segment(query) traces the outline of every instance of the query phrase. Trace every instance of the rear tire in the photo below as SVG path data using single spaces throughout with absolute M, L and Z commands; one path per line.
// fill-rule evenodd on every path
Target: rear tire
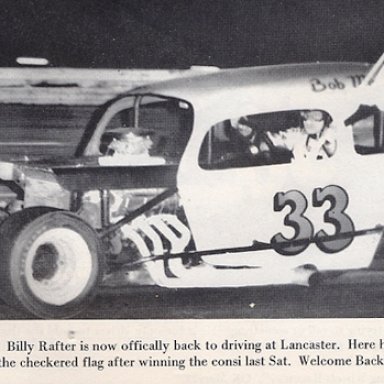
M 0 225 L 0 295 L 8 304 L 28 311 L 38 317 L 45 318 L 66 318 L 71 317 L 79 313 L 95 294 L 103 272 L 103 265 L 98 237 L 93 229 L 78 217 L 70 212 L 60 211 L 54 211 L 43 207 L 41 208 L 29 208 L 12 215 Z

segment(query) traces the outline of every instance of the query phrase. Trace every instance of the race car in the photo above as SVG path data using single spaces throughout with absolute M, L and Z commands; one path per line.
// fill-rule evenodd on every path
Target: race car
M 32 162 L 24 159 L 0 162 L 1 196 L 0 255 L 0 295 L 5 302 L 42 318 L 69 318 L 79 313 L 102 286 L 110 285 L 154 285 L 171 288 L 256 286 L 293 284 L 308 285 L 329 280 L 353 281 L 356 275 L 369 277 L 384 270 L 383 248 L 384 196 L 379 182 L 384 168 L 384 126 L 383 113 L 369 90 L 374 89 L 375 76 L 369 75 L 369 84 L 360 85 L 371 66 L 358 63 L 316 63 L 219 70 L 214 73 L 183 78 L 141 87 L 120 95 L 99 108 L 90 120 L 73 159 L 52 158 Z M 296 139 L 311 149 L 312 156 L 298 155 Z M 318 125 L 320 133 L 310 133 Z

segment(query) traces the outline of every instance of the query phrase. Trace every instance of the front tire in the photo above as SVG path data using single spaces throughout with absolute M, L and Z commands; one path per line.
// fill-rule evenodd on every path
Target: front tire
M 100 249 L 99 241 L 95 232 L 88 224 L 72 213 L 63 211 L 44 212 L 40 214 L 39 208 L 32 208 L 17 213 L 9 217 L 0 227 L 0 279 L 1 297 L 9 304 L 26 310 L 38 317 L 47 318 L 67 318 L 79 313 L 95 294 L 103 272 L 103 264 Z

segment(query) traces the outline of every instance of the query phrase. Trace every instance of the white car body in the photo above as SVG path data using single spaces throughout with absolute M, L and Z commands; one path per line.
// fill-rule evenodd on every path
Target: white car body
M 384 196 L 380 180 L 384 170 L 384 128 L 383 99 L 381 92 L 383 59 L 377 63 L 363 82 L 370 65 L 354 63 L 303 64 L 221 70 L 214 73 L 177 79 L 136 88 L 108 102 L 97 111 L 83 136 L 74 159 L 0 162 L 0 178 L 12 189 L 0 197 L 4 221 L 0 228 L 5 244 L 0 243 L 0 252 L 6 261 L 0 283 L 3 298 L 43 317 L 73 316 L 99 284 L 120 285 L 119 272 L 124 284 L 141 285 L 154 284 L 166 287 L 229 287 L 294 284 L 305 285 L 327 278 L 352 282 L 359 278 L 384 277 L 384 250 L 382 241 L 384 220 Z M 312 110 L 319 116 L 328 141 L 333 140 L 333 152 L 299 160 L 288 146 L 281 148 L 266 137 L 285 137 L 291 132 L 304 133 L 304 121 Z M 234 125 L 244 119 L 252 128 L 252 146 L 237 132 Z M 85 256 L 78 260 L 73 239 L 77 239 Z
M 164 286 L 187 287 L 263 285 L 276 284 L 307 284 L 309 276 L 315 272 L 366 269 L 371 265 L 382 234 L 376 227 L 382 224 L 384 215 L 379 207 L 383 206 L 384 198 L 379 184 L 374 181 L 380 177 L 384 164 L 383 154 L 363 156 L 354 151 L 352 128 L 344 125 L 344 121 L 355 112 L 364 101 L 356 90 L 363 77 L 366 66 L 351 64 L 314 64 L 229 70 L 192 79 L 183 79 L 142 88 L 136 93 L 163 95 L 180 98 L 193 105 L 194 123 L 192 134 L 180 163 L 177 178 L 177 185 L 197 251 L 226 249 L 214 255 L 201 256 L 204 263 L 198 267 L 187 269 L 182 267 L 179 260 L 173 260 L 170 265 L 173 277 L 166 277 L 162 268 L 157 271 L 149 264 L 149 269 L 156 283 Z M 304 109 L 321 109 L 330 113 L 337 128 L 338 150 L 332 158 L 317 162 L 298 162 L 265 166 L 210 170 L 202 169 L 198 163 L 198 155 L 204 138 L 212 125 L 224 120 L 257 113 Z M 274 249 L 232 253 L 228 250 L 251 246 L 256 242 L 269 243 L 272 237 L 280 232 L 289 240 L 295 236 L 293 228 L 284 224 L 284 219 L 291 210 L 287 207 L 278 213 L 274 209 L 273 204 L 275 193 L 297 190 L 307 197 L 308 205 L 305 214 L 314 227 L 314 234 L 323 229 L 330 236 L 335 235 L 335 224 L 324 222 L 324 215 L 330 208 L 330 201 L 325 202 L 319 207 L 312 207 L 311 197 L 315 189 L 334 185 L 345 190 L 349 202 L 345 212 L 352 220 L 355 232 L 369 231 L 363 235 L 354 237 L 350 245 L 338 252 L 324 252 L 313 242 L 303 251 L 291 256 L 282 255 Z

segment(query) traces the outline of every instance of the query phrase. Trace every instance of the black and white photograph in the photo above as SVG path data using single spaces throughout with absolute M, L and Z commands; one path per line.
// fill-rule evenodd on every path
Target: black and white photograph
M 252 326 L 274 320 L 283 329 L 285 319 L 311 325 L 313 320 L 343 320 L 384 318 L 384 201 L 382 176 L 384 169 L 384 5 L 382 1 L 243 0 L 171 1 L 149 0 L 37 0 L 3 1 L 0 16 L 0 295 L 0 326 L 12 324 L 76 328 L 75 324 L 122 324 L 140 326 L 140 321 L 167 325 L 192 319 L 196 329 L 207 320 L 227 321 L 239 327 L 243 320 Z M 291 342 L 285 339 L 257 342 L 232 332 L 222 343 L 200 343 L 198 336 L 184 343 L 175 338 L 169 345 L 161 338 L 147 343 L 140 338 L 120 341 L 122 351 L 181 351 L 220 350 L 234 353 L 229 359 L 199 360 L 198 354 L 187 361 L 149 357 L 144 366 L 182 371 L 206 365 L 222 369 L 256 366 L 294 368 L 290 355 L 279 356 L 283 350 L 326 350 L 332 357 L 300 355 L 301 365 L 384 366 L 384 356 L 379 356 L 384 341 L 353 338 Z M 26 352 L 25 367 L 44 369 L 51 363 L 32 360 L 33 351 L 88 351 L 85 338 L 76 344 L 40 340 L 30 344 L 25 338 L 0 344 L 0 376 L 10 353 Z M 76 355 L 75 360 L 53 366 L 102 370 L 106 367 L 134 368 L 137 360 L 93 360 L 93 356 Z M 258 354 L 270 349 L 277 353 L 255 359 L 235 353 L 252 350 Z M 344 350 L 373 350 L 378 358 L 358 355 L 349 358 Z

